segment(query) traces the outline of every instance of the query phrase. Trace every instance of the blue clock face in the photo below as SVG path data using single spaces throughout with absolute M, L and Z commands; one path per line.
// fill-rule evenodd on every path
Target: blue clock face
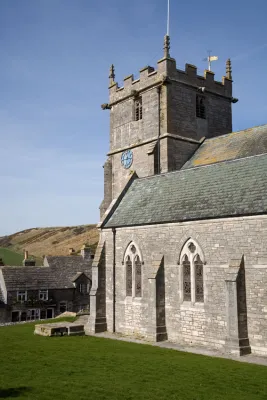
M 124 168 L 128 169 L 132 165 L 133 159 L 133 154 L 131 150 L 126 150 L 126 151 L 122 153 L 121 158 L 121 164 L 122 164 Z

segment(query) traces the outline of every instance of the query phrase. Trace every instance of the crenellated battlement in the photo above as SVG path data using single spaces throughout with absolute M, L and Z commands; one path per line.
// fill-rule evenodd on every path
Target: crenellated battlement
M 215 75 L 212 71 L 206 70 L 204 72 L 204 76 L 197 75 L 197 67 L 187 63 L 184 70 L 177 69 L 175 59 L 171 58 L 163 58 L 157 62 L 157 69 L 150 66 L 147 66 L 141 69 L 139 77 L 135 79 L 133 74 L 126 76 L 123 81 L 123 86 L 119 87 L 117 82 L 112 81 L 110 87 L 109 85 L 110 104 L 119 102 L 126 98 L 140 94 L 144 91 L 162 84 L 166 81 L 166 77 L 169 84 L 180 84 L 189 86 L 194 89 L 199 90 L 228 98 L 232 98 L 232 79 L 225 76 L 222 77 L 222 81 L 215 81 Z

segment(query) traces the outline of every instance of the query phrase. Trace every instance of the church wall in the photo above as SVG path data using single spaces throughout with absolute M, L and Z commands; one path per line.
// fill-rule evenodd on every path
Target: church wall
M 168 147 L 167 145 L 168 153 L 167 159 L 168 161 L 168 172 L 177 170 L 181 168 L 189 159 L 192 156 L 199 146 L 198 144 L 190 142 L 180 140 L 176 140 L 172 138 L 168 138 Z
M 243 254 L 245 264 L 248 331 L 251 348 L 254 353 L 267 355 L 267 234 L 263 234 L 267 229 L 267 216 L 258 217 L 234 218 L 170 224 L 142 227 L 122 228 L 116 229 L 116 331 L 125 334 L 132 334 L 150 339 L 151 326 L 157 322 L 153 320 L 151 305 L 151 297 L 153 293 L 150 286 L 149 276 L 151 269 L 152 261 L 160 255 L 164 257 L 166 324 L 168 339 L 173 342 L 191 345 L 204 346 L 211 348 L 224 349 L 227 332 L 226 287 L 225 282 L 231 259 L 241 260 Z M 203 251 L 205 260 L 204 271 L 204 303 L 197 303 L 183 302 L 182 295 L 182 268 L 179 264 L 180 253 L 184 244 L 188 238 L 195 239 Z M 124 257 L 124 252 L 131 240 L 139 247 L 144 264 L 142 266 L 142 298 L 134 299 L 126 297 L 126 287 L 125 266 L 122 262 Z M 111 283 L 113 256 L 112 251 L 107 251 L 107 282 Z M 112 231 L 103 229 L 102 234 L 107 242 L 107 248 L 112 248 Z M 112 312 L 109 316 L 110 305 L 107 309 L 108 330 L 112 329 Z M 107 291 L 107 303 L 112 305 L 111 290 Z
M 114 154 L 112 160 L 112 177 L 113 183 L 112 188 L 113 198 L 116 198 L 121 192 L 124 188 L 128 179 L 132 172 L 132 171 L 136 171 L 138 177 L 143 177 L 151 175 L 154 175 L 154 158 L 153 154 L 148 154 L 149 149 L 151 148 L 151 143 L 138 147 L 132 148 L 133 156 L 133 162 L 130 168 L 126 169 L 122 166 L 121 162 L 121 158 L 122 152 Z
M 206 137 L 211 137 L 232 132 L 232 120 L 231 101 L 227 99 L 208 92 L 204 92 L 205 103 L 206 107 L 206 119 L 196 118 L 196 96 L 202 94 L 192 87 L 176 82 L 171 82 L 173 83 L 167 87 L 168 93 L 168 133 L 176 134 L 182 136 L 198 140 L 205 136 Z
M 208 98 L 207 111 L 208 109 L 208 131 L 207 138 L 215 137 L 221 134 L 226 134 L 232 132 L 232 110 L 231 112 L 232 105 L 230 101 L 213 95 L 210 95 Z

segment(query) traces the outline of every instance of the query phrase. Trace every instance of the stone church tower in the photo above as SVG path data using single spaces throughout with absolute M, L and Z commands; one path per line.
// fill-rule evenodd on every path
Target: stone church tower
M 232 132 L 232 115 L 231 104 L 237 100 L 232 97 L 232 84 L 231 63 L 228 59 L 226 66 L 226 76 L 222 77 L 222 82 L 215 81 L 213 72 L 205 70 L 204 77 L 197 75 L 197 69 L 194 65 L 186 64 L 184 71 L 176 68 L 176 61 L 170 55 L 170 38 L 166 35 L 164 39 L 164 57 L 158 61 L 156 70 L 149 66 L 141 69 L 139 78 L 134 80 L 133 74 L 124 78 L 124 87 L 119 87 L 115 80 L 114 65 L 111 66 L 109 80 L 109 103 L 101 105 L 103 110 L 110 110 L 110 147 L 107 160 L 104 166 L 104 199 L 101 204 L 100 209 L 101 218 L 113 200 L 117 198 L 125 186 L 134 170 L 139 177 L 143 177 L 180 169 L 192 155 L 201 143 L 204 137 L 208 138 Z

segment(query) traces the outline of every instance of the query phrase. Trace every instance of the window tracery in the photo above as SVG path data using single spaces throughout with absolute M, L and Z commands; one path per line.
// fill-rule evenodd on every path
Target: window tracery
M 142 297 L 142 266 L 141 255 L 137 247 L 132 243 L 128 247 L 125 253 L 124 262 L 126 270 L 126 296 L 133 297 Z
M 202 251 L 199 245 L 193 240 L 189 239 L 185 244 L 181 253 L 180 260 L 181 260 L 180 264 L 182 265 L 182 295 L 183 301 L 190 301 L 193 303 L 204 303 L 204 281 L 203 274 L 204 256 Z

